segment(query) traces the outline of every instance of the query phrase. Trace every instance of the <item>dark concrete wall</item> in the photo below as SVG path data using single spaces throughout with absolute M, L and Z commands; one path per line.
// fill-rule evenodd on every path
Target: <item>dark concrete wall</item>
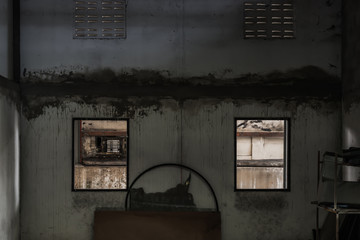
M 14 82 L 0 76 L 0 159 L 0 239 L 8 240 L 16 240 L 20 238 L 20 166 L 20 129 L 19 98 L 19 87 Z
M 337 151 L 341 143 L 341 110 L 340 103 L 336 101 L 310 100 L 300 103 L 296 101 L 275 100 L 266 103 L 260 100 L 202 99 L 179 101 L 171 99 L 160 99 L 157 105 L 144 106 L 138 105 L 139 98 L 130 98 L 126 101 L 103 99 L 98 98 L 96 103 L 89 104 L 76 102 L 68 98 L 59 105 L 45 107 L 39 116 L 29 119 L 24 117 L 21 121 L 22 134 L 21 197 L 22 214 L 21 223 L 22 239 L 91 239 L 94 209 L 105 207 L 124 209 L 125 192 L 71 192 L 72 174 L 71 150 L 72 144 L 71 130 L 72 117 L 128 117 L 130 121 L 129 177 L 131 181 L 142 171 L 151 166 L 162 163 L 182 163 L 191 167 L 202 173 L 210 182 L 218 197 L 222 219 L 223 239 L 294 239 L 309 239 L 315 222 L 315 208 L 309 203 L 316 198 L 316 158 L 318 149 Z M 234 117 L 291 117 L 290 192 L 234 192 Z M 164 189 L 168 179 L 157 182 L 149 181 L 148 187 L 155 190 Z M 198 201 L 213 201 L 207 193 L 194 198 Z M 203 187 L 193 185 L 191 191 L 196 193 L 205 191 Z
M 19 112 L 19 87 L 12 79 L 12 68 L 13 64 L 12 59 L 12 1 L 0 1 L 0 91 L 0 239 L 7 240 L 18 240 L 20 237 L 20 176 L 19 172 L 20 168 L 20 147 L 19 143 L 20 139 Z
M 11 70 L 12 62 L 12 40 L 11 42 L 12 36 L 12 1 L 5 0 L 0 2 L 0 58 L 0 76 L 6 77 L 7 78 L 11 77 L 12 73 L 12 68 Z
M 71 118 L 76 117 L 124 117 L 130 119 L 130 181 L 147 167 L 166 162 L 183 163 L 201 172 L 212 184 L 219 200 L 222 217 L 223 239 L 310 239 L 315 222 L 315 208 L 309 203 L 316 198 L 316 162 L 317 150 L 339 150 L 341 143 L 340 20 L 340 1 L 294 0 L 297 30 L 296 39 L 275 41 L 247 40 L 242 39 L 242 1 L 198 1 L 178 0 L 128 1 L 128 38 L 124 40 L 72 40 L 72 5 L 59 0 L 47 1 L 40 0 L 26 1 L 21 2 L 21 81 L 22 103 L 21 192 L 22 200 L 21 239 L 72 239 L 91 240 L 94 209 L 102 207 L 124 207 L 125 192 L 71 192 L 72 163 L 71 154 Z M 291 121 L 291 192 L 234 192 L 234 117 L 289 117 Z
M 50 81 L 52 75 L 73 72 L 83 72 L 109 68 L 118 73 L 130 72 L 134 69 L 158 71 L 165 76 L 178 77 L 206 76 L 210 74 L 220 79 L 234 78 L 246 73 L 268 73 L 275 70 L 282 71 L 312 65 L 323 69 L 333 75 L 340 76 L 341 7 L 340 1 L 310 0 L 303 1 L 295 0 L 296 32 L 296 40 L 244 40 L 242 31 L 243 17 L 243 1 L 234 0 L 214 1 L 199 0 L 195 1 L 183 0 L 128 0 L 127 17 L 127 40 L 73 40 L 73 4 L 65 4 L 60 0 L 45 1 L 41 0 L 27 1 L 22 0 L 21 5 L 21 70 L 24 75 L 35 74 Z
M 353 147 L 360 147 L 360 126 L 359 122 L 360 116 L 360 34 L 358 30 L 360 26 L 360 17 L 358 13 L 360 9 L 360 2 L 351 0 L 343 2 L 344 15 L 343 46 L 343 115 L 343 130 L 344 128 L 343 137 L 343 142 L 344 148 Z

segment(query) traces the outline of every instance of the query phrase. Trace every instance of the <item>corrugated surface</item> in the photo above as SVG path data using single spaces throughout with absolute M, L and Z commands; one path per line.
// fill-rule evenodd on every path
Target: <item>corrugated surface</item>
M 242 239 L 295 239 L 310 239 L 315 209 L 309 202 L 315 199 L 316 159 L 318 149 L 339 149 L 341 127 L 340 106 L 336 104 L 316 101 L 310 101 L 299 106 L 291 102 L 275 101 L 268 103 L 241 101 L 222 101 L 209 99 L 185 101 L 181 107 L 176 101 L 166 100 L 159 109 L 150 107 L 134 109 L 135 113 L 130 121 L 130 134 L 129 175 L 131 181 L 142 171 L 151 166 L 167 162 L 183 163 L 201 172 L 213 187 L 217 195 L 222 218 L 222 240 Z M 122 208 L 126 192 L 71 192 L 71 117 L 127 117 L 126 114 L 118 116 L 114 107 L 103 105 L 92 106 L 68 102 L 58 108 L 52 107 L 46 108 L 44 114 L 31 120 L 22 119 L 22 189 L 22 239 L 27 240 L 72 239 L 91 240 L 94 209 L 104 207 Z M 234 192 L 234 157 L 234 117 L 291 117 L 290 191 L 273 193 L 265 192 Z M 166 180 L 168 170 L 158 170 L 165 177 L 147 182 L 149 190 L 164 191 L 180 180 Z M 197 205 L 210 206 L 212 199 L 201 184 L 194 180 L 191 191 L 198 193 L 194 198 Z M 178 179 L 180 175 L 172 175 Z

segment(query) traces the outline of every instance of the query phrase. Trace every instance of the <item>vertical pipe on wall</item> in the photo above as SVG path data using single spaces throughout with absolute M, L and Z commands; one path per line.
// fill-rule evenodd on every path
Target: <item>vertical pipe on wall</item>
M 181 76 L 185 77 L 186 65 L 186 56 L 185 52 L 186 50 L 185 45 L 186 41 L 185 28 L 185 0 L 182 0 L 181 5 L 182 3 L 181 14 L 181 51 L 182 56 L 181 59 L 181 72 L 182 70 Z
M 12 48 L 12 71 L 10 71 L 10 72 L 12 76 L 11 78 L 16 82 L 20 82 L 20 0 L 9 0 L 10 4 L 12 4 L 12 33 L 10 34 L 12 39 L 11 38 Z
M 8 8 L 7 23 L 8 21 L 7 30 L 7 73 L 5 76 L 10 79 L 13 79 L 13 66 L 12 68 L 13 62 L 13 52 L 12 48 L 13 30 L 12 25 L 13 27 L 13 22 L 12 5 L 12 1 L 10 0 L 8 0 Z
M 182 166 L 183 162 L 183 106 L 181 106 L 180 111 L 180 163 Z M 180 183 L 183 183 L 182 174 L 183 176 L 182 168 L 180 168 Z

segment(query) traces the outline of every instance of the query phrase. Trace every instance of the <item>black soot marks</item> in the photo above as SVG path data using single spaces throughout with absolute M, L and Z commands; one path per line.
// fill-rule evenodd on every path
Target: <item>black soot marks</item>
M 38 72 L 25 71 L 25 76 L 20 83 L 20 90 L 26 118 L 34 118 L 42 114 L 45 107 L 50 106 L 58 106 L 66 101 L 85 104 L 105 104 L 115 107 L 117 116 L 135 117 L 138 111 L 140 117 L 146 117 L 146 111 L 140 111 L 144 108 L 149 108 L 161 112 L 162 100 L 174 100 L 180 107 L 184 101 L 204 99 L 211 99 L 221 101 L 228 100 L 233 101 L 242 100 L 261 101 L 265 103 L 272 103 L 277 100 L 286 101 L 295 101 L 302 104 L 314 99 L 327 102 L 341 100 L 341 82 L 339 78 L 315 66 L 306 66 L 301 68 L 291 69 L 285 72 L 279 71 L 274 71 L 268 74 L 262 75 L 250 73 L 231 79 L 216 78 L 212 73 L 206 76 L 183 78 L 172 77 L 168 71 L 134 70 L 118 73 L 110 69 L 103 69 L 91 72 L 61 72 L 43 70 Z M 228 69 L 224 72 L 232 71 Z
M 101 192 L 101 194 L 99 194 L 95 192 L 73 192 L 72 195 L 72 204 L 74 209 L 79 209 L 77 210 L 92 208 L 102 207 L 113 208 L 124 209 L 124 204 L 125 194 L 127 193 L 117 192 Z
M 235 207 L 239 210 L 244 211 L 254 211 L 259 210 L 264 211 L 276 211 L 288 208 L 288 203 L 284 195 L 283 194 L 285 193 L 279 193 L 263 192 L 259 193 L 241 192 L 236 197 Z
M 15 103 L 18 109 L 20 109 L 20 90 L 19 83 L 12 81 L 0 75 L 0 94 L 4 96 L 11 101 Z
M 114 109 L 112 117 L 124 117 L 132 119 L 133 118 L 138 117 L 142 118 L 148 115 L 149 111 L 160 112 L 162 107 L 162 102 L 159 100 L 151 98 L 131 98 L 127 99 L 105 98 L 86 96 L 79 97 L 77 96 L 72 97 L 68 96 L 62 97 L 54 97 L 28 96 L 22 99 L 23 112 L 24 116 L 28 119 L 32 119 L 44 114 L 46 108 L 66 108 L 66 104 L 70 102 L 85 106 L 91 106 L 96 110 L 99 105 L 104 105 L 109 106 Z

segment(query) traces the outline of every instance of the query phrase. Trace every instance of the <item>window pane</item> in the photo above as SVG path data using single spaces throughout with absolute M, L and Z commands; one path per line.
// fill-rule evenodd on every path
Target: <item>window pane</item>
M 74 173 L 73 186 L 74 190 L 115 190 L 127 188 L 128 142 L 128 124 L 127 120 L 110 120 L 88 119 L 74 119 L 74 163 Z
M 287 158 L 286 144 L 287 122 L 289 120 L 280 120 L 240 119 L 236 119 L 236 189 L 287 189 L 286 177 L 287 173 Z

